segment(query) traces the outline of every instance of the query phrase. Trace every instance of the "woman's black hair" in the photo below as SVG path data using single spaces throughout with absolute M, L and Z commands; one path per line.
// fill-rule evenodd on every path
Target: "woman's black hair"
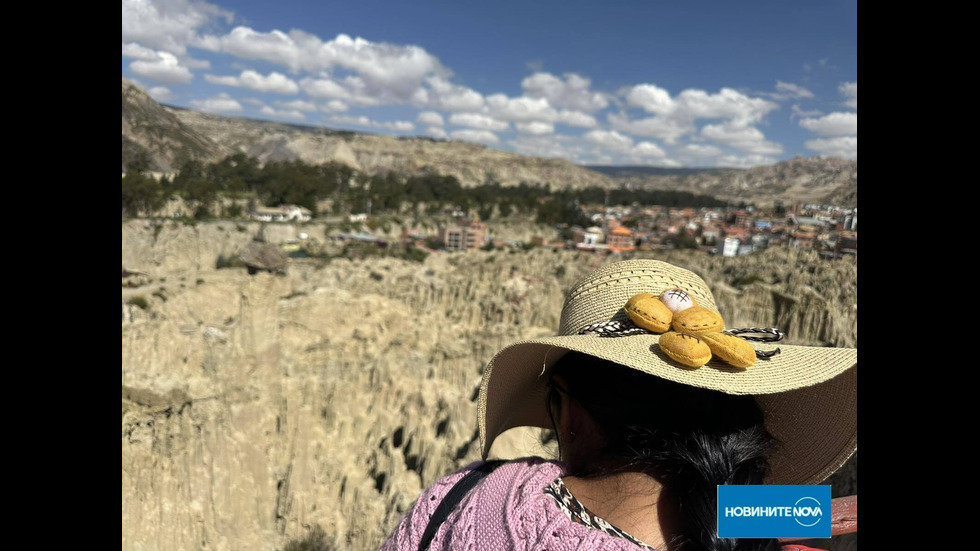
M 602 467 L 569 473 L 580 477 L 601 476 L 620 470 L 643 471 L 663 485 L 659 507 L 670 507 L 676 516 L 676 526 L 663 527 L 670 551 L 779 550 L 776 539 L 727 539 L 717 537 L 717 484 L 762 484 L 769 468 L 768 457 L 776 442 L 765 429 L 762 414 L 752 397 L 731 395 L 672 382 L 584 354 L 569 352 L 556 363 L 552 376 L 560 375 L 564 382 L 562 391 L 552 386 L 548 400 L 558 401 L 563 391 L 578 401 L 600 427 L 605 444 L 600 453 L 604 460 L 620 465 L 615 471 Z

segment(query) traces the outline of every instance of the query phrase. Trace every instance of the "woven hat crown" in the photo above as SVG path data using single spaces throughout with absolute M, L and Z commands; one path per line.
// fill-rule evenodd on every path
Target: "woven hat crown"
M 613 320 L 624 321 L 629 320 L 623 307 L 631 297 L 639 293 L 650 293 L 656 296 L 667 290 L 676 288 L 688 292 L 700 306 L 717 311 L 714 299 L 705 281 L 692 272 L 661 261 L 651 260 L 635 260 L 615 263 L 600 268 L 573 286 L 566 296 L 561 315 L 559 335 L 575 335 L 584 327 L 594 323 Z

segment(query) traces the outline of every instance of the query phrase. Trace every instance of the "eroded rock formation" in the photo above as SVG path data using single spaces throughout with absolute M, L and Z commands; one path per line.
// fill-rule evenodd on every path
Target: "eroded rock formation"
M 475 401 L 482 368 L 497 349 L 517 339 L 555 333 L 564 291 L 588 271 L 613 259 L 568 251 L 482 252 L 430 255 L 423 264 L 393 259 L 315 261 L 294 258 L 286 275 L 248 274 L 245 268 L 214 269 L 217 255 L 233 254 L 259 231 L 256 224 L 239 231 L 234 223 L 188 226 L 133 221 L 123 224 L 123 265 L 152 280 L 143 291 L 124 287 L 122 334 L 122 548 L 150 551 L 204 549 L 243 551 L 277 549 L 319 524 L 336 549 L 374 550 L 427 483 L 478 458 Z M 802 252 L 773 251 L 731 259 L 677 251 L 656 256 L 696 270 L 710 283 L 728 325 L 776 325 L 789 332 L 788 342 L 857 346 L 855 260 L 826 261 Z M 540 445 L 535 435 L 514 435 L 494 451 L 511 455 Z M 139 291 L 147 301 L 145 308 L 126 300 Z

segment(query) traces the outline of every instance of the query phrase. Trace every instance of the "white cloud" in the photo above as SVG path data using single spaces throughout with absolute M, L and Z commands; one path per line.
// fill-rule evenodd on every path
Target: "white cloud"
M 347 104 L 342 101 L 338 100 L 331 100 L 320 106 L 320 110 L 325 112 L 332 113 L 346 112 L 350 108 Z
M 540 135 L 545 135 L 554 133 L 554 127 L 551 123 L 535 121 L 536 122 L 522 123 L 515 123 L 517 131 L 523 134 Z
M 845 105 L 852 108 L 857 109 L 857 82 L 846 82 L 839 85 L 839 92 L 846 97 Z
M 494 131 L 503 131 L 509 129 L 509 123 L 496 120 L 491 117 L 474 113 L 458 113 L 450 116 L 449 123 L 454 125 L 465 126 L 478 129 Z
M 778 100 L 805 98 L 813 98 L 813 93 L 804 87 L 795 84 L 782 82 L 777 80 L 776 88 L 776 92 L 768 94 L 771 98 Z
M 835 112 L 820 118 L 807 118 L 800 121 L 799 125 L 803 128 L 824 136 L 836 136 L 857 135 L 857 113 L 845 112 Z
M 211 83 L 236 87 L 242 87 L 261 92 L 272 92 L 282 94 L 296 94 L 299 90 L 297 83 L 279 72 L 272 72 L 268 76 L 264 76 L 253 70 L 244 70 L 238 77 L 232 76 L 225 76 L 205 75 L 205 80 Z
M 761 155 L 778 155 L 782 153 L 782 146 L 774 142 L 767 141 L 761 131 L 753 127 L 745 127 L 726 123 L 721 125 L 707 125 L 702 128 L 700 135 L 705 138 L 722 144 L 730 146 L 750 154 Z
M 857 136 L 844 137 L 824 138 L 805 141 L 804 145 L 809 149 L 818 152 L 821 156 L 830 157 L 839 157 L 857 160 Z
M 429 77 L 425 82 L 426 87 L 419 88 L 412 96 L 412 104 L 455 112 L 480 110 L 484 105 L 484 99 L 483 95 L 469 88 L 451 83 L 447 79 L 440 76 Z
M 687 144 L 679 151 L 683 154 L 698 158 L 705 158 L 720 157 L 723 153 L 721 149 L 715 146 L 696 144 Z
M 426 130 L 426 134 L 435 138 L 446 139 L 448 136 L 446 132 L 443 128 L 436 126 L 429 126 Z
M 616 152 L 628 152 L 634 144 L 632 139 L 615 131 L 597 130 L 593 130 L 583 135 L 585 140 L 606 150 Z
M 640 158 L 661 158 L 666 157 L 666 153 L 657 145 L 651 142 L 638 142 L 633 149 L 633 156 Z
M 298 110 L 278 110 L 268 106 L 265 106 L 260 109 L 260 113 L 270 116 L 282 118 L 287 118 L 297 120 L 305 120 L 306 118 L 304 114 Z
M 203 100 L 191 100 L 190 104 L 199 110 L 211 112 L 235 112 L 242 111 L 243 107 L 239 102 L 232 98 L 226 93 L 221 93 L 216 96 Z
M 427 125 L 440 127 L 445 125 L 444 120 L 441 114 L 431 111 L 420 112 L 416 119 L 417 123 Z
M 157 49 L 180 55 L 185 54 L 188 45 L 197 45 L 200 41 L 196 31 L 209 24 L 212 20 L 223 19 L 230 24 L 233 17 L 232 13 L 217 6 L 206 2 L 193 0 L 122 0 L 122 43 L 135 42 Z
M 493 133 L 486 130 L 472 130 L 471 129 L 454 131 L 450 134 L 451 138 L 455 140 L 488 144 L 497 144 L 501 140 Z
M 131 63 L 128 67 L 136 74 L 159 81 L 171 84 L 187 84 L 192 80 L 193 76 L 190 70 L 186 67 L 181 65 L 176 56 L 169 52 L 157 52 L 155 60 L 148 60 L 140 59 Z
M 557 121 L 566 125 L 575 127 L 592 128 L 596 127 L 598 124 L 596 120 L 593 116 L 579 112 L 566 110 L 562 110 L 558 115 Z
M 495 118 L 515 122 L 553 122 L 558 118 L 558 114 L 546 98 L 532 98 L 523 96 L 514 98 L 510 98 L 503 94 L 495 94 L 486 97 L 487 111 Z
M 632 120 L 626 112 L 610 113 L 607 118 L 612 129 L 637 136 L 649 136 L 658 138 L 669 144 L 676 144 L 683 136 L 696 133 L 698 129 L 696 122 L 700 119 L 722 119 L 722 125 L 706 126 L 707 135 L 702 128 L 702 135 L 741 148 L 748 148 L 753 152 L 768 154 L 781 149 L 778 145 L 764 140 L 762 133 L 751 126 L 762 121 L 766 114 L 779 107 L 776 103 L 760 98 L 753 98 L 729 88 L 722 88 L 717 94 L 710 94 L 702 90 L 688 89 L 672 98 L 667 91 L 653 84 L 640 84 L 619 92 L 626 98 L 626 106 L 640 108 L 655 116 Z
M 608 107 L 609 102 L 603 94 L 590 91 L 591 80 L 573 73 L 564 74 L 564 80 L 549 73 L 538 72 L 522 80 L 522 88 L 526 97 L 547 99 L 549 104 L 556 108 L 562 108 L 589 113 Z
M 659 116 L 636 120 L 632 120 L 625 114 L 610 113 L 607 118 L 612 128 L 627 133 L 638 136 L 650 136 L 659 138 L 670 144 L 676 143 L 677 139 L 687 134 L 692 133 L 697 129 L 692 122 Z
M 715 166 L 724 167 L 747 168 L 758 166 L 771 165 L 779 161 L 775 158 L 762 155 L 751 155 L 743 156 L 727 155 L 720 158 Z
M 147 92 L 154 100 L 159 101 L 169 101 L 173 99 L 173 95 L 171 91 L 167 88 L 162 86 L 159 86 L 150 88 Z
M 264 107 L 266 104 L 261 100 L 254 98 L 248 97 L 250 98 L 243 98 L 241 101 L 247 104 L 258 107 Z
M 313 112 L 317 111 L 317 107 L 313 102 L 296 99 L 297 100 L 285 101 L 275 101 L 276 105 L 286 109 L 307 112 Z
M 412 100 L 428 79 L 449 75 L 437 58 L 418 46 L 375 43 L 359 37 L 355 38 L 342 34 L 326 42 L 314 35 L 296 29 L 287 33 L 277 30 L 264 33 L 240 25 L 216 41 L 220 50 L 242 58 L 262 60 L 282 65 L 294 72 L 305 71 L 327 78 L 333 71 L 343 71 L 350 74 L 343 79 L 331 79 L 342 82 L 349 95 L 360 98 L 359 104 L 386 104 L 407 102 Z M 347 97 L 335 94 L 330 97 L 350 101 Z
M 642 84 L 631 87 L 626 94 L 627 104 L 632 107 L 638 107 L 655 114 L 662 115 L 667 115 L 673 113 L 677 107 L 667 91 L 652 84 Z
M 153 49 L 142 46 L 136 43 L 127 43 L 122 45 L 122 56 L 147 61 L 154 61 L 158 59 L 157 52 Z
M 806 111 L 799 107 L 799 105 L 794 104 L 791 109 L 791 121 L 797 118 L 810 118 L 819 117 L 824 114 L 819 110 L 814 110 Z
M 751 98 L 735 90 L 728 88 L 722 88 L 718 94 L 709 94 L 701 90 L 692 89 L 684 90 L 675 100 L 684 114 L 694 119 L 709 118 L 715 118 L 728 119 L 730 124 L 745 126 L 760 122 L 764 116 L 773 110 L 778 109 L 778 104 L 759 98 Z
M 407 132 L 414 130 L 414 124 L 407 121 L 375 121 L 365 116 L 361 115 L 356 117 L 352 116 L 334 116 L 330 118 L 332 122 L 357 126 L 376 128 L 398 131 Z

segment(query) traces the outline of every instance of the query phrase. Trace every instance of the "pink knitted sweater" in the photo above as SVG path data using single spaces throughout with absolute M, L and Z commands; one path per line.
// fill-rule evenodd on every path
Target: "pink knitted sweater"
M 543 490 L 555 479 L 566 474 L 563 463 L 536 458 L 526 458 L 502 464 L 469 492 L 437 531 L 429 549 L 433 551 L 471 551 L 494 550 L 535 551 L 598 550 L 637 551 L 641 548 L 625 539 L 573 522 Z M 480 463 L 474 463 L 455 473 L 438 480 L 423 492 L 411 510 L 404 515 L 397 527 L 383 544 L 379 551 L 416 551 L 429 519 L 443 498 L 457 481 Z

